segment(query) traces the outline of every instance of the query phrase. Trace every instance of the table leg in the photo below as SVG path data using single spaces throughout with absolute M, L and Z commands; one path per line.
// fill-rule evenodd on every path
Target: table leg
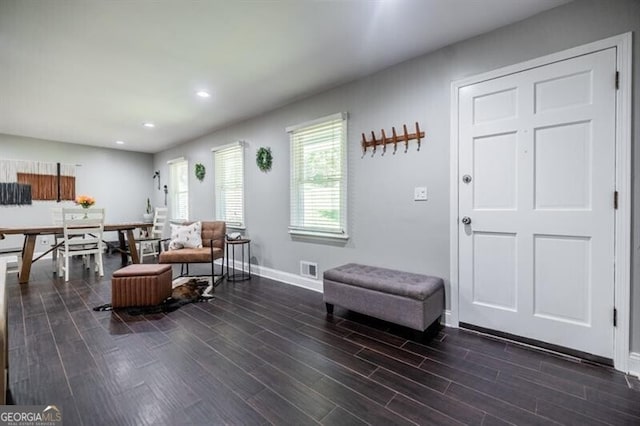
M 245 261 L 245 251 L 243 245 L 241 245 L 241 278 L 244 280 L 246 273 L 244 269 Z
M 231 246 L 227 243 L 225 244 L 226 246 L 226 269 L 227 273 L 226 274 L 227 278 L 229 278 L 229 257 L 230 255 L 229 250 L 229 246 Z M 224 263 L 223 265 L 223 269 L 222 271 L 224 277 Z
M 133 232 L 133 230 L 129 229 L 125 232 L 127 232 L 127 237 L 129 248 L 129 252 L 131 257 L 132 263 L 136 264 L 140 263 L 139 255 L 138 255 L 135 238 Z
M 121 264 L 122 266 L 126 266 L 128 264 L 128 260 L 127 249 L 123 231 L 119 229 L 118 233 L 118 237 L 121 256 Z
M 236 282 L 236 273 L 235 254 L 235 244 L 233 244 L 232 247 L 232 259 L 233 273 L 232 275 L 233 279 L 232 281 Z
M 19 283 L 22 284 L 28 283 L 30 275 L 30 270 L 31 268 L 37 235 L 33 234 L 26 235 L 21 256 L 22 258 L 20 270 L 19 275 Z

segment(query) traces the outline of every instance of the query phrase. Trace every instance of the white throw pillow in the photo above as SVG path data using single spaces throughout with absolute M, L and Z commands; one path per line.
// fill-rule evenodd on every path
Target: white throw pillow
M 184 248 L 202 248 L 201 229 L 201 223 L 199 221 L 187 226 L 183 226 L 171 224 L 171 240 L 169 246 L 169 250 L 172 250 Z

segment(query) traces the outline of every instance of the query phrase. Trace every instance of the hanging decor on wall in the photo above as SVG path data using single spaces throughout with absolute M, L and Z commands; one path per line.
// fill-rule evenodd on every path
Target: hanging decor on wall
M 257 150 L 256 157 L 256 162 L 258 167 L 261 171 L 266 172 L 271 170 L 272 164 L 273 159 L 270 147 L 262 147 Z
M 363 158 L 366 153 L 368 147 L 373 147 L 372 156 L 377 152 L 377 146 L 382 145 L 382 155 L 386 154 L 387 144 L 393 144 L 393 154 L 395 154 L 397 150 L 397 143 L 404 143 L 405 147 L 404 152 L 408 151 L 409 140 L 417 140 L 418 145 L 417 150 L 420 150 L 421 139 L 424 138 L 425 134 L 420 128 L 417 121 L 415 125 L 416 132 L 409 134 L 407 130 L 407 126 L 403 124 L 403 134 L 397 135 L 395 127 L 392 127 L 392 136 L 388 139 L 383 128 L 381 131 L 381 138 L 377 138 L 372 130 L 371 133 L 371 140 L 367 140 L 365 135 L 363 132 L 361 144 L 363 152 Z
M 202 182 L 205 176 L 206 172 L 205 166 L 203 164 L 199 163 L 198 162 L 195 166 L 195 175 L 197 179 L 201 182 Z
M 28 205 L 32 204 L 31 186 L 17 183 L 0 182 L 0 205 Z
M 34 200 L 53 200 L 58 201 L 75 199 L 75 182 L 76 166 L 67 164 L 17 160 L 0 160 L 0 205 L 29 205 Z
M 154 173 L 153 177 L 154 181 L 157 177 L 158 181 L 157 183 L 158 185 L 158 190 L 162 189 L 161 188 L 160 173 L 159 169 L 158 171 L 157 169 Z

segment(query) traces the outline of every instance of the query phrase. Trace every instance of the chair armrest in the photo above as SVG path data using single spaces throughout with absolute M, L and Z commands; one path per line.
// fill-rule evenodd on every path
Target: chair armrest
M 215 250 L 214 242 L 217 239 L 208 239 L 209 245 L 211 259 L 214 259 L 214 248 Z M 224 252 L 224 242 L 223 244 L 223 254 Z M 203 241 L 204 243 L 204 240 Z

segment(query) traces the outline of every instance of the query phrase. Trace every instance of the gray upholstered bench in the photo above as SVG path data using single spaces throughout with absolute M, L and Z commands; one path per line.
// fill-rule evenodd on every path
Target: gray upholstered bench
M 324 291 L 323 297 L 328 313 L 333 313 L 333 305 L 335 304 L 354 311 L 422 331 L 426 330 L 432 323 L 440 318 L 444 308 L 444 284 L 441 278 L 351 263 L 325 271 L 323 275 Z

